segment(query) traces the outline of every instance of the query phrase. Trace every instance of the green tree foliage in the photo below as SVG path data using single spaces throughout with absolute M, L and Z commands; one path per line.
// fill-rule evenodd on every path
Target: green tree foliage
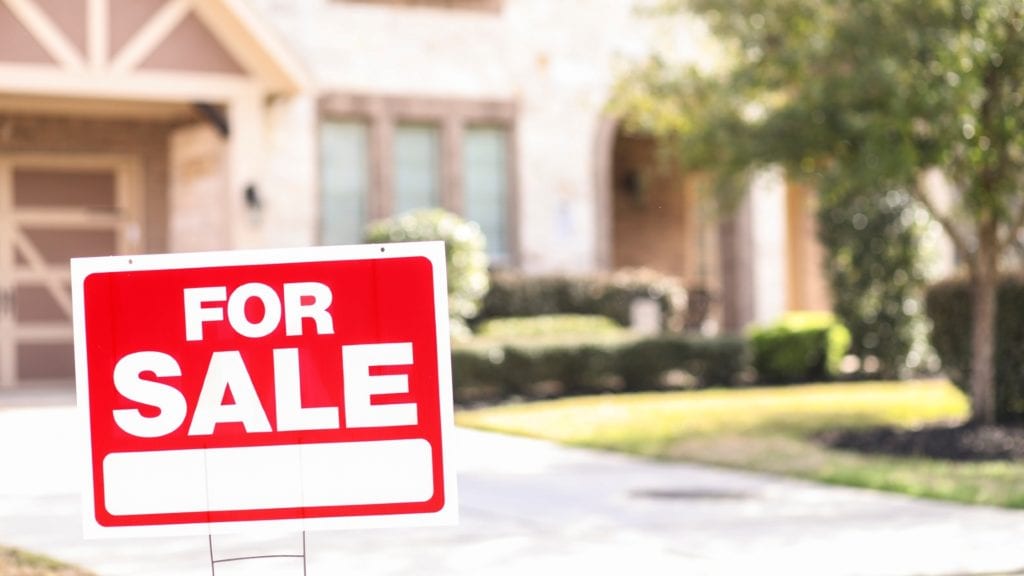
M 972 279 L 973 349 L 970 388 L 976 419 L 995 420 L 994 367 L 995 286 L 1002 256 L 1016 243 L 1024 221 L 1024 196 L 1019 189 L 1024 176 L 1024 4 L 1018 0 L 671 0 L 664 3 L 665 11 L 688 10 L 703 18 L 721 41 L 727 56 L 714 74 L 678 67 L 656 58 L 624 78 L 613 107 L 624 116 L 625 127 L 652 132 L 673 141 L 684 165 L 718 173 L 719 190 L 736 195 L 748 170 L 768 164 L 784 165 L 790 178 L 807 181 L 821 189 L 877 196 L 904 189 L 924 205 L 950 236 Z M 950 207 L 938 201 L 923 176 L 931 170 L 941 172 L 956 190 Z
M 819 236 L 827 250 L 826 269 L 832 291 L 834 311 L 852 335 L 850 353 L 860 358 L 865 370 L 886 378 L 894 378 L 920 365 L 925 358 L 925 329 L 921 307 L 926 281 L 920 246 L 925 233 L 928 220 L 926 213 L 904 192 L 895 190 L 883 195 L 858 195 L 838 197 L 822 193 L 818 212 Z M 870 358 L 877 360 L 877 368 L 870 368 Z

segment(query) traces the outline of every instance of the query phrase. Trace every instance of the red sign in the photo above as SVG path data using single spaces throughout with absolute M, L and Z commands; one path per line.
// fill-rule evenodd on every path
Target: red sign
M 285 522 L 299 528 L 440 524 L 454 522 L 456 513 L 454 472 L 449 454 L 453 431 L 448 323 L 443 243 L 430 243 L 85 259 L 72 260 L 76 364 L 79 406 L 87 423 L 88 459 L 84 499 L 86 535 L 97 536 L 129 532 L 169 534 L 223 532 Z

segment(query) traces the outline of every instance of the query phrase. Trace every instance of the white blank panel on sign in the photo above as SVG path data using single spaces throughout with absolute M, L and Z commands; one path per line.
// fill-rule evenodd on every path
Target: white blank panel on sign
M 421 439 L 400 440 L 145 452 L 110 453 L 104 460 L 106 507 L 114 514 L 122 515 L 331 506 L 341 506 L 428 501 L 433 495 L 433 471 L 430 443 Z

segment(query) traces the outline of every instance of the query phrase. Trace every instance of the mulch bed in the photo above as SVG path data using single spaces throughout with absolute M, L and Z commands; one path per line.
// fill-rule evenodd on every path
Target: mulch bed
M 889 428 L 877 428 L 862 430 L 847 430 L 831 431 L 818 435 L 816 439 L 829 447 L 866 453 L 911 456 L 959 461 L 1024 460 L 1024 427 L 967 424 L 952 426 L 936 426 L 912 430 Z

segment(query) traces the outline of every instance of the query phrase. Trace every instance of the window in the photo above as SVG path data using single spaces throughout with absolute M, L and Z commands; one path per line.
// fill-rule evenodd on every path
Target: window
M 463 213 L 465 217 L 478 223 L 487 237 L 488 251 L 492 259 L 501 261 L 508 252 L 505 243 L 507 236 L 505 207 L 508 203 L 509 171 L 507 158 L 508 152 L 508 134 L 503 127 L 471 127 L 465 130 L 463 141 Z
M 395 131 L 394 146 L 394 213 L 403 213 L 420 207 L 436 207 L 441 205 L 441 193 L 440 134 L 437 126 L 427 125 L 399 125 Z
M 366 123 L 354 121 L 335 121 L 322 124 L 320 136 L 322 205 L 321 217 L 322 241 L 327 244 L 349 244 L 361 242 L 366 220 L 369 185 L 368 136 Z
M 514 263 L 515 242 L 514 107 L 504 103 L 332 95 L 321 100 L 320 154 L 321 204 L 321 241 L 330 244 L 360 242 L 367 221 L 427 207 L 442 207 L 478 223 L 485 234 L 492 262 L 500 266 Z

